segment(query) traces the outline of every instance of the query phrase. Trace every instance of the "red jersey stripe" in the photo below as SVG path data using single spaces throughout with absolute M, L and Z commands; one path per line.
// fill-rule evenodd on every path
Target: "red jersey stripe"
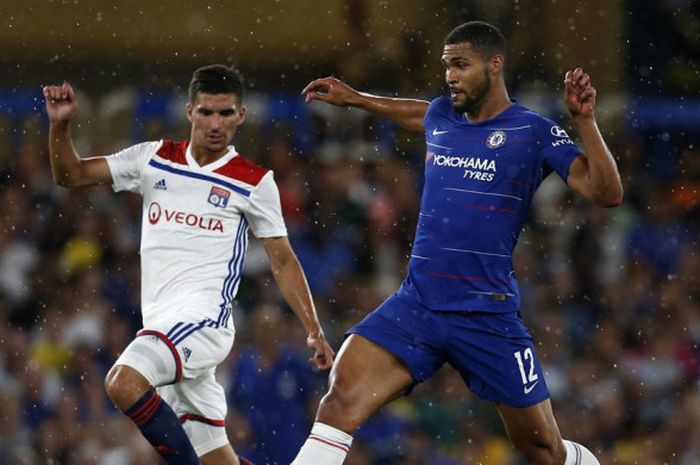
M 238 180 L 253 186 L 256 186 L 269 170 L 263 168 L 239 155 L 238 155 L 221 167 L 213 171 L 216 173 L 223 175 L 232 179 Z
M 161 146 L 156 153 L 157 155 L 166 160 L 179 164 L 186 165 L 187 163 L 185 156 L 189 141 L 177 141 L 164 140 Z

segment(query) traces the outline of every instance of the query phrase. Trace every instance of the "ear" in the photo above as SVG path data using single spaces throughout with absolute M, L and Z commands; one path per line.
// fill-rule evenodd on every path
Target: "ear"
M 191 102 L 188 102 L 186 105 L 186 111 L 187 117 L 190 122 L 192 122 L 192 115 L 193 107 Z
M 238 124 L 242 124 L 245 120 L 246 113 L 247 109 L 245 106 L 241 106 L 239 110 L 238 109 L 240 120 Z
M 503 74 L 504 64 L 504 55 L 496 54 L 491 57 L 488 63 L 488 67 L 490 72 L 495 75 Z

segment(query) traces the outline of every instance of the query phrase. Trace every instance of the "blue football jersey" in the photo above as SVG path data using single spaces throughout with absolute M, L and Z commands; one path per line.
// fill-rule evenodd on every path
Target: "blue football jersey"
M 554 171 L 566 181 L 571 162 L 582 153 L 564 130 L 552 121 L 516 103 L 491 120 L 470 123 L 464 114 L 453 112 L 449 97 L 440 97 L 431 102 L 424 118 L 427 148 L 421 208 L 407 276 L 398 294 L 411 296 L 427 307 L 435 310 L 505 312 L 519 310 L 520 298 L 512 260 L 512 254 L 534 193 L 544 178 Z

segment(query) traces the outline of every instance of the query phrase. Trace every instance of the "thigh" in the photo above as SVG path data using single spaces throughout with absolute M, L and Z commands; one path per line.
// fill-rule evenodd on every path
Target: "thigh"
M 540 363 L 532 339 L 517 312 L 506 314 L 481 314 L 473 315 L 461 313 L 446 314 L 445 318 L 450 322 L 445 325 L 451 329 L 446 349 L 449 363 L 458 370 L 472 392 L 487 400 L 510 407 L 529 407 L 548 399 L 549 395 Z
M 136 338 L 124 349 L 119 358 L 115 361 L 114 366 L 119 367 L 120 365 L 127 366 L 135 370 L 143 376 L 151 386 L 159 386 L 178 382 L 181 377 L 181 369 L 180 358 L 175 349 L 163 337 L 145 333 Z M 114 373 L 121 373 L 125 370 L 110 371 L 110 375 Z
M 333 425 L 345 431 L 353 431 L 385 404 L 407 392 L 413 383 L 411 373 L 403 362 L 387 350 L 358 334 L 353 334 L 346 339 L 338 354 L 330 374 L 330 390 L 321 403 L 317 416 L 317 421 Z
M 428 379 L 441 367 L 445 360 L 442 346 L 444 342 L 444 331 L 441 325 L 439 315 L 416 302 L 393 295 L 357 325 L 349 330 L 347 334 L 356 334 L 373 343 L 400 360 L 410 373 L 414 383 L 419 383 Z

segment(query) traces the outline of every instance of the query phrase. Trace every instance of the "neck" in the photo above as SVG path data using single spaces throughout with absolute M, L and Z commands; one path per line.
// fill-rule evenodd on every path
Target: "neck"
M 505 85 L 501 84 L 502 85 L 494 86 L 493 93 L 485 98 L 479 106 L 465 113 L 470 122 L 478 122 L 488 120 L 493 118 L 504 111 L 512 105 Z
M 201 147 L 195 147 L 193 146 L 191 151 L 193 159 L 201 166 L 211 163 L 219 159 L 227 153 L 228 147 L 222 150 L 213 152 Z

